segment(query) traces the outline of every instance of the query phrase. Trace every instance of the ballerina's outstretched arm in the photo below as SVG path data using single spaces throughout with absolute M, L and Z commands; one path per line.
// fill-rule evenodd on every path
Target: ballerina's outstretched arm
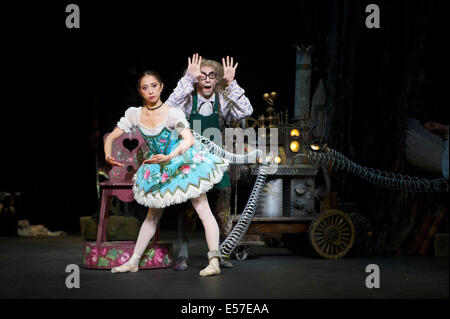
M 105 159 L 107 163 L 113 166 L 118 166 L 122 167 L 125 165 L 121 163 L 116 161 L 115 158 L 111 156 L 112 146 L 113 142 L 122 135 L 126 132 L 122 129 L 118 127 L 116 127 L 106 138 L 104 142 L 104 147 Z

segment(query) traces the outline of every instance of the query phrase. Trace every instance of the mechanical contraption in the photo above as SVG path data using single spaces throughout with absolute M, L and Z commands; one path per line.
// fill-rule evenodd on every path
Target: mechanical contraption
M 267 104 L 266 115 L 261 115 L 257 118 L 247 117 L 244 123 L 235 123 L 235 127 L 251 128 L 258 129 L 258 134 L 262 134 L 266 145 L 247 145 L 248 149 L 258 154 L 257 163 L 249 166 L 239 165 L 233 166 L 241 176 L 248 174 L 256 176 L 256 181 L 242 214 L 235 213 L 234 219 L 235 227 L 219 248 L 223 256 L 233 255 L 238 259 L 242 260 L 246 258 L 251 245 L 277 244 L 281 240 L 288 249 L 296 253 L 312 248 L 319 255 L 328 259 L 336 259 L 345 256 L 351 249 L 355 241 L 355 226 L 350 215 L 338 209 L 330 193 L 330 177 L 328 173 L 332 170 L 345 170 L 377 186 L 401 191 L 418 192 L 431 192 L 448 191 L 448 181 L 443 178 L 430 180 L 423 178 L 412 177 L 360 166 L 329 147 L 324 143 L 326 132 L 326 118 L 324 108 L 326 98 L 323 82 L 319 82 L 310 107 L 311 52 L 313 47 L 297 47 L 295 112 L 291 118 L 286 109 L 282 110 L 274 104 L 277 98 L 277 92 L 263 93 L 263 100 Z M 229 158 L 235 163 L 247 164 L 245 156 Z M 239 186 L 235 179 L 235 195 L 237 196 Z M 319 174 L 322 184 L 316 186 Z M 323 205 L 326 199 L 331 200 L 331 204 Z
M 267 104 L 266 115 L 261 115 L 256 119 L 247 117 L 247 122 L 250 126 L 268 131 L 266 150 L 270 150 L 273 139 L 270 135 L 276 133 L 277 140 L 276 153 L 273 158 L 262 156 L 257 164 L 251 166 L 250 174 L 258 177 L 243 214 L 235 217 L 236 225 L 229 237 L 225 240 L 221 247 L 222 253 L 229 256 L 237 246 L 234 255 L 239 259 L 245 259 L 251 245 L 265 245 L 269 239 L 272 242 L 282 240 L 292 252 L 299 252 L 303 235 L 310 234 L 312 247 L 321 255 L 326 258 L 339 258 L 346 254 L 351 247 L 354 240 L 354 228 L 349 216 L 339 210 L 327 210 L 325 215 L 321 213 L 317 203 L 328 194 L 330 185 L 327 170 L 309 159 L 308 149 L 314 152 L 320 150 L 320 145 L 312 144 L 308 130 L 308 117 L 303 117 L 290 119 L 287 111 L 275 112 L 276 91 L 263 94 L 263 99 Z M 316 177 L 319 171 L 325 173 L 325 185 L 316 186 Z M 275 165 L 277 169 L 270 169 L 269 160 Z M 252 215 L 247 211 L 253 209 Z

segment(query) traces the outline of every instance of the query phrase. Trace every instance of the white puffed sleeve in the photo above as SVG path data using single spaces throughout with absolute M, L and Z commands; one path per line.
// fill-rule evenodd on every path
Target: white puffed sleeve
M 175 108 L 171 108 L 169 111 L 167 121 L 167 126 L 171 129 L 175 129 L 179 135 L 184 128 L 190 128 L 190 126 L 183 111 L 180 109 Z
M 121 118 L 117 124 L 118 127 L 123 130 L 127 133 L 130 132 L 130 131 L 133 126 L 137 126 L 139 121 L 139 108 L 137 107 L 131 107 L 126 110 L 125 115 Z

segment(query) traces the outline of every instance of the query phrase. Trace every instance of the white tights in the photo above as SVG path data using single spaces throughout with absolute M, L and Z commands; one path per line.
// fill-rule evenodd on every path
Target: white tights
M 219 236 L 220 238 L 219 228 L 216 220 L 210 208 L 206 194 L 205 192 L 198 197 L 191 200 L 192 204 L 200 219 L 204 227 L 205 231 L 205 235 L 209 251 L 219 250 Z
M 163 208 L 149 208 L 146 218 L 142 224 L 137 240 L 133 254 L 129 261 L 122 265 L 111 269 L 112 273 L 125 272 L 138 272 L 139 262 L 142 255 L 156 231 L 158 223 L 163 211 Z M 209 251 L 219 250 L 219 228 L 217 222 L 212 213 L 205 192 L 198 197 L 191 200 L 192 204 L 204 226 L 206 239 Z

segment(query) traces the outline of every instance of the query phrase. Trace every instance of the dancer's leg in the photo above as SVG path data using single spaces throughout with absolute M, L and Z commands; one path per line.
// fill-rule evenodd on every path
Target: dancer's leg
M 191 201 L 204 227 L 205 231 L 205 235 L 209 251 L 208 253 L 209 265 L 204 269 L 200 273 L 201 276 L 209 276 L 213 275 L 220 274 L 220 270 L 219 263 L 220 255 L 218 251 L 219 249 L 219 228 L 216 220 L 213 215 L 209 206 L 206 194 L 204 193 Z
M 220 237 L 219 228 L 217 222 L 213 215 L 209 205 L 207 197 L 205 192 L 198 197 L 191 200 L 195 210 L 197 213 L 204 227 L 205 231 L 205 235 L 208 247 L 210 251 L 218 250 L 219 246 L 219 235 Z
M 146 248 L 153 237 L 156 231 L 157 225 L 164 209 L 156 208 L 149 208 L 146 218 L 142 224 L 137 240 L 133 254 L 131 258 L 124 264 L 118 267 L 111 268 L 112 273 L 125 272 L 134 272 L 138 271 L 139 263 L 141 257 Z

